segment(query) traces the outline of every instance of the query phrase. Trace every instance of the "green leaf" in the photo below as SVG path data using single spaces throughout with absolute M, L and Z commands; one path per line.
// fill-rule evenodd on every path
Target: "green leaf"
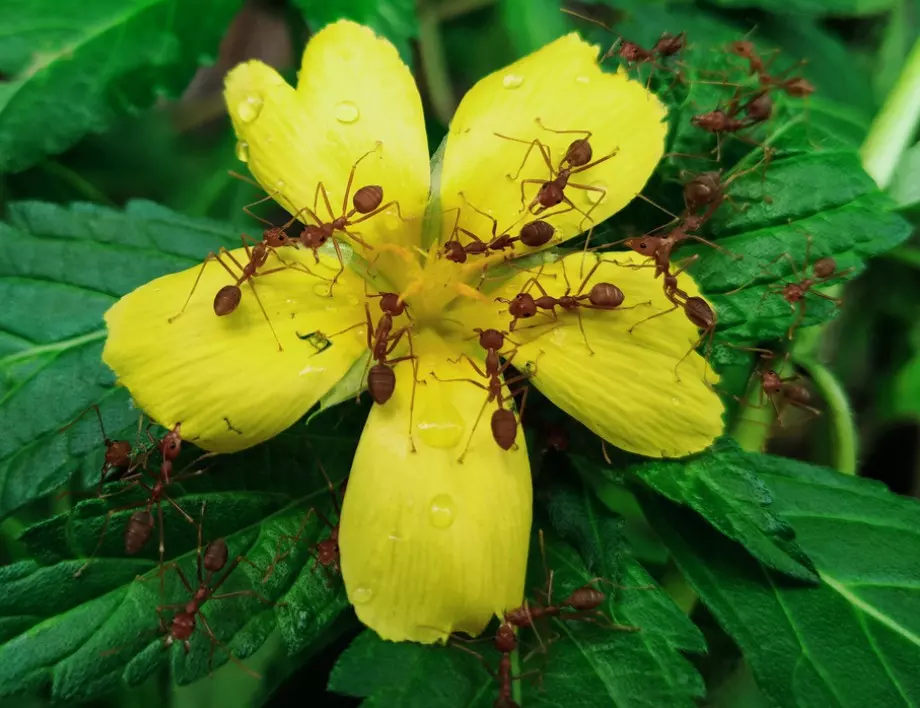
M 920 662 L 920 565 L 920 502 L 892 494 L 880 484 L 781 458 L 750 454 L 747 461 L 774 493 L 776 511 L 794 527 L 800 544 L 813 560 L 822 580 L 820 587 L 805 587 L 778 576 L 690 514 L 665 502 L 646 499 L 645 509 L 696 592 L 743 651 L 763 691 L 777 706 L 824 705 L 856 706 L 877 705 L 917 705 L 920 701 L 920 679 L 914 669 Z
M 812 562 L 795 541 L 793 528 L 775 514 L 773 497 L 763 482 L 752 470 L 746 456 L 732 440 L 720 440 L 713 449 L 688 460 L 648 462 L 631 467 L 628 472 L 656 491 L 673 501 L 693 509 L 724 535 L 744 545 L 750 553 L 767 566 L 798 579 L 809 581 L 818 580 Z
M 716 4 L 730 8 L 757 8 L 778 14 L 798 14 L 846 16 L 860 16 L 877 14 L 887 11 L 895 4 L 896 0 L 715 0 Z
M 414 0 L 338 0 L 334 3 L 323 0 L 294 0 L 294 4 L 300 9 L 311 31 L 316 32 L 328 24 L 344 18 L 368 26 L 394 44 L 403 60 L 411 66 L 412 60 L 411 40 L 418 36 L 418 25 Z
M 920 209 L 920 143 L 917 143 L 903 153 L 888 188 L 889 195 L 893 198 L 899 209 L 906 210 Z
M 121 296 L 155 277 L 193 266 L 218 245 L 233 246 L 231 229 L 213 221 L 187 218 L 148 202 L 131 202 L 123 212 L 85 204 L 67 207 L 28 202 L 9 205 L 8 224 L 0 224 L 0 295 L 5 302 L 28 303 L 28 307 L 3 308 L 0 314 L 0 425 L 4 431 L 0 444 L 0 518 L 67 482 L 71 474 L 82 467 L 84 480 L 97 479 L 104 451 L 98 423 L 91 412 L 64 432 L 60 430 L 93 404 L 99 404 L 109 438 L 134 440 L 139 413 L 130 409 L 127 391 L 115 387 L 114 376 L 101 360 L 104 335 L 103 313 Z
M 189 657 L 180 647 L 164 648 L 158 632 L 157 605 L 185 602 L 190 595 L 172 570 L 165 571 L 166 599 L 161 599 L 156 568 L 158 532 L 136 558 L 125 558 L 121 531 L 130 515 L 145 498 L 121 493 L 108 504 L 116 508 L 95 558 L 89 561 L 80 577 L 73 576 L 96 547 L 107 514 L 104 502 L 94 499 L 80 502 L 72 514 L 62 514 L 26 530 L 20 540 L 41 559 L 0 569 L 0 696 L 48 687 L 56 700 L 85 700 L 121 685 L 136 686 L 169 660 L 175 680 L 187 684 L 209 674 L 210 642 L 205 632 L 196 629 Z M 182 494 L 172 484 L 167 491 L 186 512 L 197 518 L 206 500 L 205 539 L 226 537 L 232 558 L 243 553 L 253 565 L 240 564 L 220 591 L 253 591 L 278 604 L 272 606 L 252 597 L 213 599 L 204 607 L 208 622 L 218 638 L 241 659 L 253 654 L 277 626 L 291 654 L 322 641 L 347 605 L 339 579 L 315 566 L 311 544 L 329 536 L 329 528 L 313 513 L 304 521 L 307 509 L 318 508 L 333 524 L 338 520 L 327 484 L 302 437 L 289 433 L 253 450 L 217 461 L 209 472 L 182 485 L 206 490 Z M 348 471 L 358 433 L 352 425 L 347 434 L 337 433 L 332 415 L 317 423 L 312 439 L 323 444 L 323 461 L 336 482 Z M 163 527 L 167 559 L 176 559 L 194 584 L 196 532 L 170 506 L 165 506 Z M 236 491 L 248 478 L 252 484 L 274 488 L 274 492 Z M 228 661 L 225 649 L 214 652 L 214 667 Z
M 97 0 L 89 3 L 72 0 L 9 0 L 0 6 L 0 24 L 4 29 L 4 46 L 0 53 L 0 72 L 11 77 L 0 85 L 0 171 L 20 171 L 47 155 L 66 150 L 88 132 L 104 129 L 117 114 L 138 106 L 147 107 L 162 93 L 174 94 L 186 86 L 204 56 L 216 52 L 219 40 L 240 4 L 239 0 L 129 0 Z

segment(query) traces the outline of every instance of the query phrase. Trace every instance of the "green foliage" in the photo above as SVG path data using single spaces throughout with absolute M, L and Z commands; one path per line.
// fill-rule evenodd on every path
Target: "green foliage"
M 105 335 L 102 314 L 121 296 L 155 277 L 195 265 L 213 248 L 232 245 L 232 230 L 214 222 L 187 218 L 151 203 L 134 201 L 122 212 L 86 204 L 74 204 L 68 208 L 30 202 L 10 205 L 7 224 L 0 224 L 0 289 L 6 302 L 28 303 L 28 307 L 4 308 L 0 316 L 0 346 L 3 396 L 0 402 L 0 426 L 5 432 L 0 443 L 0 517 L 66 483 L 74 471 L 81 469 L 84 480 L 98 479 L 103 453 L 98 423 L 91 412 L 64 433 L 59 431 L 93 404 L 99 404 L 109 438 L 134 440 L 138 414 L 127 406 L 127 391 L 115 387 L 114 376 L 100 360 Z
M 413 0 L 338 0 L 334 3 L 323 0 L 294 0 L 294 4 L 300 9 L 311 31 L 316 32 L 326 25 L 341 19 L 348 19 L 370 27 L 379 34 L 385 37 L 396 47 L 403 59 L 411 65 L 412 55 L 410 40 L 418 36 L 418 23 Z
M 151 105 L 159 94 L 174 94 L 188 83 L 202 58 L 216 51 L 219 40 L 234 12 L 241 6 L 239 0 L 209 0 L 205 4 L 196 0 L 95 0 L 89 3 L 72 0 L 9 0 L 0 5 L 0 23 L 6 37 L 0 50 L 0 71 L 11 79 L 0 84 L 0 172 L 21 170 L 49 155 L 70 147 L 87 132 L 103 130 L 118 112 Z
M 896 496 L 875 482 L 845 477 L 833 471 L 774 457 L 748 454 L 749 463 L 774 493 L 776 512 L 795 528 L 798 540 L 814 562 L 822 581 L 819 587 L 807 587 L 776 575 L 688 514 L 658 500 L 647 499 L 646 511 L 696 592 L 743 651 L 763 692 L 778 705 L 912 705 L 920 700 L 920 683 L 913 668 L 920 660 L 920 642 L 918 576 L 920 506 L 916 501 Z
M 896 0 L 716 0 L 717 4 L 732 8 L 758 8 L 780 14 L 797 14 L 832 15 L 849 16 L 870 15 L 884 12 L 896 4 Z

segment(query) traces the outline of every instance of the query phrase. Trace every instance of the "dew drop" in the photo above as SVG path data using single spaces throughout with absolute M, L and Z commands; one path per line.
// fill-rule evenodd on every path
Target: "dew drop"
M 502 83 L 505 88 L 511 89 L 515 89 L 521 86 L 524 80 L 522 76 L 514 74 L 508 74 L 503 77 Z
M 677 406 L 681 404 L 680 398 L 676 397 L 672 397 L 671 401 L 673 405 Z
M 347 295 L 345 299 L 348 304 L 354 306 L 354 305 L 358 305 L 360 301 L 358 297 L 354 295 Z
M 358 587 L 351 591 L 349 598 L 353 605 L 359 605 L 368 603 L 374 594 L 371 588 L 363 587 Z
M 249 144 L 245 141 L 237 141 L 235 148 L 235 154 L 238 160 L 245 163 L 248 162 L 249 156 Z
M 599 203 L 606 195 L 604 192 L 590 190 L 585 192 L 589 201 L 595 204 Z M 590 186 L 600 189 L 606 189 L 606 185 L 602 182 L 593 182 Z
M 348 124 L 353 123 L 358 120 L 360 113 L 358 106 L 350 101 L 342 101 L 335 106 L 334 115 L 339 122 Z
M 445 494 L 441 494 L 434 497 L 431 501 L 429 507 L 429 520 L 432 526 L 439 529 L 445 529 L 451 526 L 454 520 L 454 503 L 451 497 Z
M 590 82 L 590 78 L 586 76 L 580 76 L 576 77 L 575 81 L 580 84 L 589 84 Z
M 461 440 L 465 427 L 462 417 L 457 409 L 446 399 L 433 399 L 418 415 L 416 419 L 416 427 L 420 440 L 431 447 L 449 449 L 457 445 Z
M 240 120 L 244 123 L 252 123 L 259 115 L 263 106 L 263 101 L 261 97 L 257 95 L 250 95 L 240 102 L 237 107 L 237 114 Z

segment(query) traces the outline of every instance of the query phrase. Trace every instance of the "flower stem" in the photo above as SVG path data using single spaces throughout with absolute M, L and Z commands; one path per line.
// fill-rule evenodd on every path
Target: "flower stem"
M 881 189 L 887 188 L 902 154 L 908 146 L 920 118 L 920 39 L 918 39 L 907 58 L 898 80 L 872 124 L 869 133 L 860 150 L 863 166 Z
M 520 675 L 520 656 L 519 649 L 515 649 L 511 655 L 511 665 L 512 677 Z M 522 695 L 521 680 L 515 681 L 512 680 L 512 698 L 517 705 L 522 705 Z
M 421 3 L 418 11 L 419 31 L 419 44 L 422 68 L 429 97 L 434 114 L 443 125 L 448 126 L 457 105 L 452 88 L 439 28 L 439 19 L 437 10 L 429 2 Z

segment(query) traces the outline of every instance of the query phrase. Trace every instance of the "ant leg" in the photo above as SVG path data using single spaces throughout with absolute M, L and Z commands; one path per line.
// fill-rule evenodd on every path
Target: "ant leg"
M 329 297 L 332 297 L 332 289 L 340 276 L 341 276 L 345 269 L 344 261 L 340 246 L 337 239 L 333 236 L 331 238 L 339 264 L 339 269 L 331 281 L 329 289 Z
M 270 328 L 278 346 L 278 350 L 279 352 L 283 351 L 283 347 L 273 326 L 252 279 L 249 279 L 249 284 L 258 303 L 264 317 Z
M 619 148 L 615 148 L 612 152 L 585 165 L 577 167 L 571 171 L 571 174 L 576 174 L 587 170 L 614 157 L 619 153 Z
M 477 365 L 475 361 L 470 358 L 467 354 L 461 354 L 461 356 L 456 359 L 447 359 L 451 363 L 458 363 L 465 358 L 470 364 L 474 368 L 478 374 L 484 378 L 488 378 L 489 376 L 486 372 Z M 457 379 L 460 380 L 470 380 L 468 379 Z
M 706 376 L 706 372 L 708 368 L 709 350 L 711 345 L 711 341 L 714 334 L 715 328 L 711 327 L 704 331 L 696 341 L 680 359 L 675 366 L 674 371 L 677 382 L 681 381 L 678 372 L 679 367 L 696 349 L 703 341 L 704 339 L 708 339 L 704 357 L 704 372 L 703 377 L 705 382 Z
M 726 255 L 731 256 L 737 260 L 743 258 L 743 255 L 734 253 L 715 243 L 707 240 L 699 236 L 691 234 L 687 234 L 687 238 L 690 239 L 695 240 L 711 247 Z
M 217 639 L 206 618 L 200 609 L 196 613 L 201 622 L 203 627 L 207 632 L 212 643 L 212 649 L 209 658 L 209 673 L 211 672 L 213 656 L 213 649 L 215 645 L 219 645 L 227 652 L 228 658 L 246 673 L 256 679 L 261 679 L 262 676 L 248 667 L 237 657 L 232 652 L 224 643 Z
M 417 384 L 418 384 L 418 367 L 419 365 L 418 358 L 414 353 L 411 332 L 408 332 L 408 342 L 410 355 L 413 365 L 413 381 L 410 402 L 409 431 L 409 438 L 411 450 L 413 453 L 417 452 L 413 436 L 414 407 Z
M 217 260 L 228 272 L 236 281 L 237 275 L 222 261 L 216 253 L 212 251 L 208 255 L 203 262 L 192 288 L 184 304 L 178 313 L 167 319 L 168 323 L 172 323 L 176 319 L 183 314 L 193 295 L 197 287 L 205 269 L 208 263 L 213 260 Z
M 430 372 L 431 376 L 432 376 L 438 381 L 442 383 L 447 382 L 463 382 L 470 383 L 484 390 L 488 390 L 488 386 L 470 378 L 459 378 L 443 379 L 437 376 L 436 372 Z
M 492 398 L 490 393 L 483 403 L 477 416 L 466 444 L 458 460 L 459 463 L 462 463 L 464 458 L 467 453 L 472 441 L 474 435 L 486 407 Z M 484 385 L 482 388 L 488 389 Z
M 540 127 L 544 130 L 558 134 L 582 134 L 584 140 L 589 140 L 593 134 L 591 131 L 583 130 L 558 130 L 547 127 L 542 121 L 541 117 L 537 117 L 536 121 Z
M 799 303 L 798 314 L 792 325 L 790 327 L 787 333 L 787 339 L 792 340 L 795 332 L 801 324 L 806 314 L 806 301 L 802 299 Z
M 349 220 L 349 225 L 353 225 L 364 221 L 386 210 L 395 205 L 398 217 L 401 221 L 406 222 L 406 219 L 402 216 L 400 207 L 398 201 L 393 200 L 380 206 L 376 209 L 369 213 L 364 215 L 360 218 L 353 220 Z M 349 216 L 355 211 L 349 212 Z
M 357 167 L 360 162 L 373 153 L 378 151 L 382 144 L 382 143 L 378 141 L 374 149 L 367 152 L 358 158 L 353 165 L 350 171 L 346 186 L 341 214 L 345 214 L 348 206 L 348 199 Z
M 674 304 L 670 309 L 659 312 L 644 319 L 632 325 L 627 331 L 631 335 L 633 331 L 638 325 L 653 319 L 667 314 L 676 310 L 680 307 L 678 304 Z
M 841 298 L 834 297 L 820 292 L 816 290 L 808 290 L 811 294 L 826 300 L 831 301 L 840 306 L 842 305 L 843 301 Z
M 112 517 L 115 513 L 145 506 L 147 502 L 146 499 L 138 502 L 111 510 L 107 513 L 95 548 L 92 553 L 82 566 L 74 572 L 73 577 L 80 577 L 85 570 L 89 565 L 90 561 L 98 554 L 107 532 L 107 529 Z
M 492 241 L 496 238 L 498 222 L 494 217 L 474 205 L 467 200 L 463 192 L 458 192 L 459 195 L 469 207 L 482 216 L 488 219 L 492 224 L 491 229 Z
M 587 338 L 587 336 L 583 326 L 583 320 L 580 307 L 576 307 L 575 312 L 577 316 L 580 330 L 583 336 L 584 341 L 587 348 L 590 356 L 594 356 L 595 354 L 594 350 L 591 348 Z
M 555 176 L 555 170 L 552 165 L 549 146 L 546 145 L 538 139 L 530 141 L 503 135 L 496 132 L 496 136 L 504 139 L 529 145 L 528 149 L 517 172 L 513 176 L 509 173 L 506 175 L 509 179 L 514 180 L 518 179 L 534 147 L 538 147 L 546 165 L 550 172 L 551 177 Z
M 520 181 L 521 193 L 521 208 L 524 209 L 526 205 L 525 186 L 530 183 L 542 185 L 546 182 L 544 180 L 534 179 L 525 179 Z M 538 204 L 537 197 L 535 196 L 531 203 L 530 207 L 526 207 L 529 209 L 535 205 L 533 204 Z M 536 212 L 530 212 L 535 214 L 546 209 L 542 206 L 541 209 Z

